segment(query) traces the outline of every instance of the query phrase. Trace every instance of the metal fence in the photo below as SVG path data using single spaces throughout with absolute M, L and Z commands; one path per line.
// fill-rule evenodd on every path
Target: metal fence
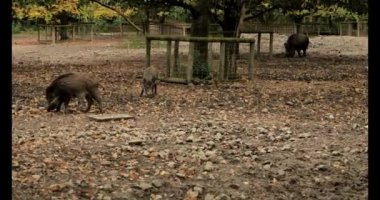
M 93 36 L 94 28 L 93 23 L 80 23 L 82 24 L 60 25 L 51 25 L 43 24 L 37 25 L 38 37 L 38 42 L 43 43 L 55 43 L 61 41 L 65 41 L 86 40 L 90 41 L 93 40 Z
M 254 22 L 246 22 L 243 27 L 243 32 L 249 31 L 250 32 L 273 32 L 278 34 L 289 35 L 296 32 L 297 24 L 299 27 L 299 31 L 305 33 L 309 35 L 337 35 L 360 36 L 368 36 L 368 21 L 359 21 L 357 22 L 345 22 L 323 23 L 314 22 L 312 23 L 302 23 L 298 24 L 292 23 L 278 23 L 266 24 Z M 149 24 L 149 35 L 178 35 L 189 36 L 191 24 L 187 23 L 169 24 L 154 24 Z M 119 26 L 114 26 L 114 36 L 123 36 L 124 33 L 129 32 L 137 32 L 131 25 L 124 23 Z M 216 24 L 210 24 L 210 32 L 222 32 L 221 27 Z M 95 35 L 101 35 L 101 34 L 96 27 Z M 108 30 L 112 30 L 111 26 Z M 142 29 L 144 27 L 138 26 Z
M 244 23 L 244 30 L 253 31 L 272 31 L 275 33 L 280 34 L 289 35 L 296 32 L 297 24 L 299 27 L 299 32 L 305 33 L 309 35 L 337 35 L 360 36 L 368 36 L 368 21 L 355 21 L 351 22 L 347 22 L 325 23 L 302 23 L 298 24 L 292 23 L 276 23 L 272 24 L 252 23 Z
M 106 39 L 125 38 L 126 36 L 131 34 L 142 35 L 142 33 L 137 31 L 134 27 L 126 23 L 114 24 L 76 23 L 78 24 L 64 25 L 38 25 L 38 41 L 42 43 L 53 43 L 62 41 L 86 40 L 90 41 L 94 39 Z M 254 22 L 246 22 L 243 27 L 242 32 L 271 32 L 279 34 L 288 35 L 296 32 L 296 27 L 298 26 L 300 32 L 310 35 L 333 35 L 364 36 L 368 35 L 368 21 L 355 21 L 353 22 L 321 23 L 302 23 L 298 24 L 292 23 L 278 23 L 266 24 Z M 149 35 L 176 35 L 189 36 L 191 24 L 187 23 L 181 23 L 177 24 L 149 24 Z M 217 24 L 212 24 L 210 27 L 210 33 L 217 32 L 221 32 L 221 28 Z M 142 29 L 143 29 L 143 25 L 137 25 Z

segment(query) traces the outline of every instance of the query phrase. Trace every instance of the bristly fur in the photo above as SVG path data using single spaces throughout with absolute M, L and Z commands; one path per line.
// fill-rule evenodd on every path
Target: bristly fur
M 154 66 L 150 66 L 144 70 L 142 84 L 142 89 L 140 95 L 140 97 L 143 96 L 144 92 L 147 96 L 149 90 L 151 91 L 151 95 L 154 96 L 156 95 L 157 91 L 158 72 L 158 71 Z
M 78 98 L 85 97 L 88 104 L 87 109 L 83 112 L 88 112 L 95 100 L 98 104 L 100 112 L 102 112 L 101 100 L 98 89 L 99 83 L 95 81 L 90 77 L 85 74 L 79 73 L 68 73 L 61 75 L 56 78 L 52 82 L 47 88 L 45 92 L 46 97 L 48 104 L 47 110 L 51 111 L 55 109 L 56 112 L 60 111 L 61 105 L 64 104 L 65 106 L 65 114 L 68 110 L 68 105 L 71 99 L 76 97 Z

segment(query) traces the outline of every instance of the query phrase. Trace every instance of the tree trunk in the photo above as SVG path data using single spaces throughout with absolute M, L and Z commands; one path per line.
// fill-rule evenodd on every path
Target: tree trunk
M 224 73 L 223 75 L 224 79 L 234 79 L 236 76 L 237 71 L 236 64 L 237 53 L 238 43 L 226 43 L 225 48 L 225 64 Z M 240 18 L 236 16 L 236 13 L 226 10 L 225 13 L 224 17 L 223 22 L 221 25 L 223 30 L 223 36 L 226 37 L 236 37 L 237 32 L 237 28 L 239 28 L 239 22 Z
M 296 28 L 295 32 L 298 33 L 300 33 L 301 25 L 302 22 L 304 17 L 297 17 L 294 19 L 295 25 L 296 23 Z
M 209 70 L 207 61 L 208 55 L 208 42 L 194 42 L 193 68 L 193 78 L 203 79 L 209 76 Z M 191 36 L 198 37 L 207 37 L 209 30 L 209 16 L 208 12 L 209 8 L 209 0 L 201 0 L 196 7 L 200 14 L 193 16 L 191 28 Z
M 68 40 L 69 38 L 67 31 L 68 31 L 67 27 L 60 27 L 59 30 L 60 40 Z
M 150 22 L 149 17 L 150 19 L 150 13 L 149 9 L 146 9 L 145 12 L 146 16 L 145 16 L 143 24 L 144 24 L 143 33 L 145 35 L 149 35 L 150 33 Z
M 67 14 L 69 13 L 64 12 L 60 13 L 57 17 L 57 18 L 60 22 L 61 25 L 68 25 L 69 23 L 69 17 L 71 17 Z M 68 28 L 66 27 L 60 27 L 58 28 L 59 30 L 60 40 L 67 40 L 69 39 L 68 32 L 67 34 Z

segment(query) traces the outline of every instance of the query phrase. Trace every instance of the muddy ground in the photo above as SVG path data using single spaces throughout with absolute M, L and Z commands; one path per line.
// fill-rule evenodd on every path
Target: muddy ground
M 367 139 L 368 130 L 367 77 L 367 60 L 368 39 L 364 37 L 342 37 L 336 36 L 312 37 L 308 58 L 283 58 L 283 46 L 286 36 L 275 35 L 273 58 L 266 55 L 268 39 L 263 36 L 262 55 L 256 59 L 253 81 L 242 80 L 211 85 L 187 85 L 163 83 L 158 84 L 158 94 L 153 98 L 139 97 L 141 79 L 137 78 L 145 64 L 145 49 L 126 48 L 125 41 L 111 40 L 40 45 L 35 42 L 35 38 L 14 38 L 13 43 L 13 96 L 12 100 L 13 122 L 12 148 L 13 168 L 13 199 L 184 199 L 188 200 L 203 199 L 366 199 L 368 190 Z M 75 99 L 70 105 L 71 114 L 46 112 L 44 91 L 53 78 L 68 71 L 86 72 L 100 80 L 105 113 L 125 113 L 135 116 L 135 120 L 100 122 L 91 121 L 84 113 L 78 111 Z M 152 63 L 163 69 L 165 58 L 165 48 L 152 50 Z M 246 66 L 247 61 L 243 59 L 238 63 L 240 67 Z M 187 53 L 187 46 L 181 46 L 182 55 Z M 96 105 L 89 112 L 93 114 L 98 112 Z

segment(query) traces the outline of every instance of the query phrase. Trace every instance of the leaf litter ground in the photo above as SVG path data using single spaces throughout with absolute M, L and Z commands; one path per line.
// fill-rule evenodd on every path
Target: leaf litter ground
M 121 41 L 112 40 L 44 45 L 38 45 L 28 38 L 14 39 L 13 56 L 12 110 L 13 114 L 12 153 L 13 199 L 235 199 L 365 199 L 367 195 L 368 177 L 367 152 L 368 114 L 367 95 L 367 37 L 312 37 L 308 58 L 283 58 L 283 43 L 287 36 L 275 35 L 273 59 L 264 53 L 257 61 L 253 81 L 241 81 L 211 85 L 199 85 L 191 86 L 159 83 L 157 96 L 153 98 L 139 98 L 140 80 L 136 78 L 142 71 L 145 61 L 145 50 L 120 48 Z M 101 122 L 92 121 L 83 113 L 77 111 L 76 101 L 71 102 L 72 114 L 46 113 L 44 91 L 53 78 L 68 71 L 86 72 L 101 80 L 105 114 L 127 113 L 136 119 Z M 164 48 L 153 51 L 152 63 L 162 68 L 165 60 Z M 97 114 L 96 104 L 88 114 Z M 263 43 L 262 52 L 267 48 Z

